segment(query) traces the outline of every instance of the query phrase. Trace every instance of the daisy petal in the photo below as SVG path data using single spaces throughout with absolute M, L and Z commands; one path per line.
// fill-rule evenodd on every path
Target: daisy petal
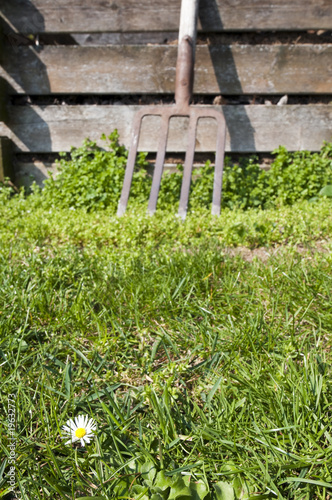
M 73 420 L 71 420 L 69 425 L 72 431 L 75 431 L 77 427 L 76 426 Z
M 68 419 L 65 425 L 62 426 L 62 432 L 67 435 L 61 439 L 68 439 L 69 436 L 71 440 L 67 440 L 65 444 L 71 444 L 80 441 L 81 445 L 85 447 L 85 443 L 90 443 L 90 441 L 94 436 L 94 432 L 97 428 L 95 420 L 87 415 L 77 415 L 72 419 Z M 78 429 L 83 429 L 85 432 L 84 436 L 77 437 L 76 433 Z M 77 434 L 82 435 L 82 431 Z
M 65 424 L 62 428 L 63 431 L 71 433 L 72 430 L 67 426 Z

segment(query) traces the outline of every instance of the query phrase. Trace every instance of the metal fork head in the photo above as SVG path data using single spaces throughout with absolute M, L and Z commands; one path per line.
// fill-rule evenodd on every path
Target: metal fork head
M 148 212 L 152 215 L 156 209 L 165 158 L 170 119 L 174 117 L 189 117 L 188 143 L 186 152 L 181 190 L 179 209 L 179 215 L 183 220 L 186 216 L 189 198 L 190 187 L 195 148 L 197 124 L 200 118 L 214 118 L 217 123 L 217 136 L 213 192 L 212 207 L 212 214 L 216 215 L 220 214 L 222 184 L 223 166 L 226 130 L 224 117 L 217 109 L 200 106 L 190 106 L 185 114 L 183 109 L 178 110 L 176 105 L 167 107 L 161 106 L 149 107 L 140 111 L 135 115 L 129 152 L 123 186 L 117 214 L 119 216 L 123 215 L 127 206 L 135 164 L 142 121 L 145 116 L 161 116 L 161 130 L 148 206 Z
M 223 165 L 226 130 L 224 115 L 212 107 L 196 106 L 189 105 L 192 93 L 193 79 L 193 52 L 194 48 L 190 37 L 184 37 L 179 45 L 176 72 L 175 106 L 155 106 L 143 108 L 135 115 L 123 187 L 117 213 L 119 216 L 123 215 L 126 209 L 134 170 L 142 121 L 145 116 L 161 116 L 161 130 L 148 207 L 148 213 L 153 214 L 156 209 L 165 158 L 170 119 L 174 117 L 189 117 L 188 143 L 186 152 L 179 208 L 179 215 L 183 220 L 186 216 L 189 198 L 190 187 L 195 148 L 197 124 L 200 118 L 214 118 L 217 123 L 217 137 L 214 180 L 212 207 L 212 214 L 216 215 L 220 214 Z

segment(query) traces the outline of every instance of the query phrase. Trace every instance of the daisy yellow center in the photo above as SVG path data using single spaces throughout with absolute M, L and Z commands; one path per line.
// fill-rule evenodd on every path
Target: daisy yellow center
M 81 438 L 85 436 L 86 434 L 86 430 L 83 428 L 78 428 L 77 430 L 76 428 L 75 434 L 77 438 Z

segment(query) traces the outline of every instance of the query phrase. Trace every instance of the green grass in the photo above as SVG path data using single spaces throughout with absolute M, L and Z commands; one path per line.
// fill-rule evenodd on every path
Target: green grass
M 17 492 L 22 499 L 133 498 L 139 500 L 231 498 L 217 490 L 233 484 L 238 498 L 325 499 L 332 493 L 331 377 L 332 265 L 330 236 L 332 227 L 331 201 L 324 200 L 271 210 L 223 211 L 219 219 L 211 216 L 206 211 L 190 214 L 184 224 L 172 214 L 160 211 L 151 219 L 141 210 L 118 219 L 105 212 L 89 214 L 79 210 L 44 210 L 34 199 L 14 198 L 0 205 L 0 355 L 2 415 L 1 430 L 0 498 L 6 498 L 9 441 L 6 424 L 9 394 L 16 394 L 17 458 L 16 464 Z M 98 423 L 97 438 L 85 449 L 65 445 L 61 437 L 61 426 L 76 414 L 90 414 Z M 228 248 L 240 245 L 253 249 L 264 245 L 271 256 L 264 262 L 254 257 L 251 263 L 238 256 L 230 257 Z M 165 489 L 156 493 L 157 478 Z

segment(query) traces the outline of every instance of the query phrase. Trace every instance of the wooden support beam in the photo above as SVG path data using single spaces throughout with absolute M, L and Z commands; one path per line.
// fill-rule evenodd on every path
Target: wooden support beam
M 4 182 L 5 178 L 9 178 L 13 183 L 15 180 L 13 161 L 13 146 L 12 142 L 9 138 L 0 136 L 0 182 Z
M 6 105 L 7 105 L 8 88 L 8 84 L 5 78 L 0 75 L 0 122 L 6 122 L 8 118 L 7 109 Z M 3 66 L 5 59 L 5 48 L 4 43 L 3 26 L 0 22 L 0 67 Z
M 8 94 L 7 89 L 8 91 L 8 86 L 6 81 L 4 78 L 0 77 L 0 122 L 2 122 L 6 123 L 8 120 L 8 111 L 7 107 L 8 99 Z

